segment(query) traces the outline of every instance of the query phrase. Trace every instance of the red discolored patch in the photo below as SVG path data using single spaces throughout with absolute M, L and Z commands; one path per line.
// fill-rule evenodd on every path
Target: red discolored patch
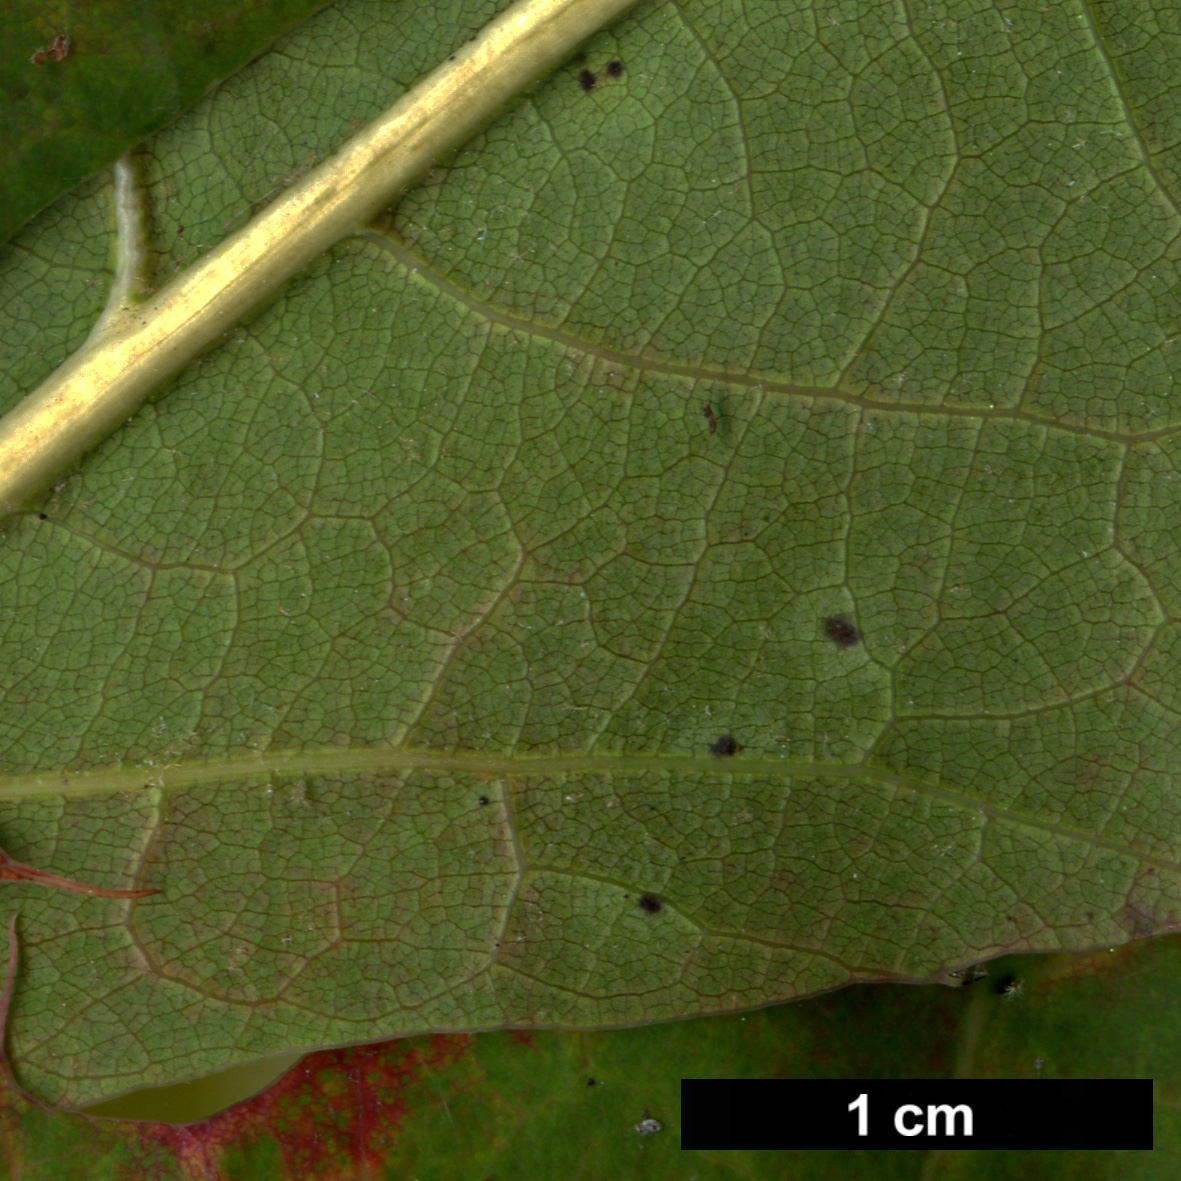
M 159 1168 L 161 1150 L 171 1157 L 182 1176 L 193 1180 L 223 1177 L 222 1162 L 228 1151 L 246 1149 L 256 1142 L 271 1141 L 279 1147 L 284 1171 L 274 1181 L 343 1181 L 347 1178 L 385 1177 L 385 1162 L 410 1112 L 414 1088 L 421 1083 L 436 1097 L 439 1093 L 433 1072 L 449 1067 L 467 1053 L 472 1039 L 466 1035 L 436 1035 L 412 1043 L 406 1040 L 315 1052 L 262 1093 L 206 1120 L 184 1125 L 145 1123 L 134 1125 L 140 1140 L 141 1166 Z

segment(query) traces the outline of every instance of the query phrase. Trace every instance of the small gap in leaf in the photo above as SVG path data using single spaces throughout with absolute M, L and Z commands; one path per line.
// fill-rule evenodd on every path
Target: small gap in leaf
M 974 965 L 963 969 L 948 971 L 948 977 L 960 981 L 960 986 L 965 987 L 988 977 L 988 971 L 979 965 Z

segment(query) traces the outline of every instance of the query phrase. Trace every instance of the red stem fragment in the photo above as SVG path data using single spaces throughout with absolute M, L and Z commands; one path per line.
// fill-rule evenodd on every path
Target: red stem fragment
M 125 899 L 135 899 L 157 894 L 160 890 L 127 890 L 111 889 L 95 886 L 58 876 L 15 861 L 4 850 L 0 848 L 0 881 L 19 881 L 42 885 L 74 893 L 97 897 Z

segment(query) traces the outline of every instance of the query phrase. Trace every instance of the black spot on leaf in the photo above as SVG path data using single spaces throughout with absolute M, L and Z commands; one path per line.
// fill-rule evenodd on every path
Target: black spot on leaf
M 639 898 L 639 908 L 647 914 L 655 914 L 660 912 L 664 906 L 658 895 L 646 893 Z
M 595 1078 L 591 1077 L 587 1079 L 587 1086 L 595 1086 Z
M 584 68 L 580 72 L 578 76 L 579 83 L 584 92 L 591 92 L 596 88 L 597 82 L 597 78 L 595 74 L 588 69 Z
M 624 72 L 624 64 L 619 60 L 613 60 L 607 65 L 606 70 L 609 76 L 613 78 L 620 78 Z
M 39 513 L 39 519 L 44 520 L 48 519 L 47 513 Z
M 702 411 L 708 425 L 710 436 L 715 435 L 717 430 L 717 419 L 712 407 L 711 403 L 707 402 L 702 405 Z
M 860 643 L 861 637 L 857 628 L 846 615 L 835 615 L 823 620 L 824 635 L 840 648 L 851 648 L 856 646 Z
M 481 806 L 486 806 L 491 802 L 487 796 L 480 796 L 477 803 Z
M 722 734 L 709 747 L 710 753 L 718 757 L 731 757 L 744 748 L 729 734 Z

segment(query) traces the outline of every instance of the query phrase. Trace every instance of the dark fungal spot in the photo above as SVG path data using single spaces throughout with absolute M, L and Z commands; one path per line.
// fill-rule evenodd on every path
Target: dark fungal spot
M 722 734 L 709 747 L 710 753 L 718 757 L 731 757 L 744 748 L 729 734 Z
M 662 910 L 663 904 L 659 896 L 649 893 L 644 893 L 640 898 L 638 903 L 641 910 L 650 915 L 658 913 Z
M 587 1086 L 592 1086 L 596 1085 L 593 1077 L 587 1078 Z
M 857 646 L 860 642 L 860 634 L 856 627 L 848 617 L 842 614 L 831 616 L 824 620 L 823 627 L 825 636 L 840 648 L 849 648 Z
M 481 806 L 486 806 L 491 802 L 487 796 L 480 796 L 477 803 Z
M 588 93 L 594 90 L 597 84 L 597 78 L 595 74 L 588 69 L 584 68 L 580 72 L 578 76 L 579 83 L 583 91 Z
M 702 411 L 709 428 L 709 434 L 712 436 L 716 434 L 717 428 L 717 419 L 712 407 L 711 403 L 707 402 L 702 405 Z
M 1005 975 L 998 980 L 993 990 L 998 995 L 1008 996 L 1012 994 L 1014 990 L 1020 987 L 1020 983 L 1016 977 L 1012 975 Z
M 609 76 L 613 78 L 620 78 L 624 72 L 624 64 L 619 60 L 613 60 L 607 65 L 606 70 Z
M 43 512 L 39 514 L 39 519 L 44 520 L 48 519 L 48 515 Z

